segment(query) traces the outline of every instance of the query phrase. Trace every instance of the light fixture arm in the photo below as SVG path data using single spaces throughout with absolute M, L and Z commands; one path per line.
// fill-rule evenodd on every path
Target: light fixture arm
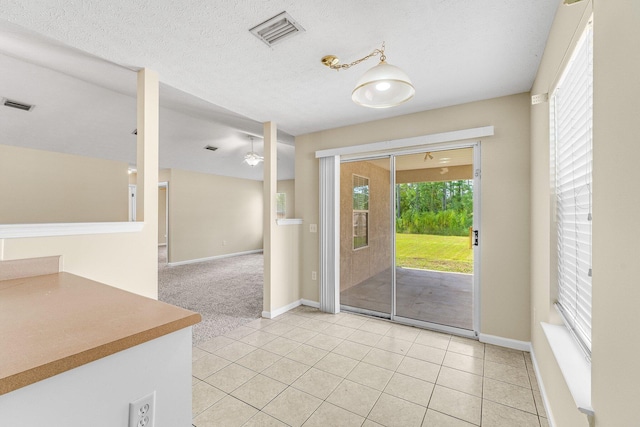
M 366 56 L 348 64 L 339 64 L 339 59 L 334 55 L 327 55 L 322 58 L 321 61 L 324 65 L 330 68 L 338 71 L 342 69 L 347 69 L 351 67 L 367 60 L 380 54 L 380 62 L 386 62 L 386 57 L 384 53 L 385 47 L 385 42 L 383 41 L 381 49 L 376 49 Z

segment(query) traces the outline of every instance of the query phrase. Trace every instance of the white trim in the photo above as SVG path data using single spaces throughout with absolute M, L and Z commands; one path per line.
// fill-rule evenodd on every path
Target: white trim
M 281 307 L 271 312 L 264 311 L 262 312 L 262 316 L 263 318 L 272 319 L 280 315 L 285 313 L 290 310 L 299 306 L 302 304 L 302 300 L 297 300 L 283 307 Z
M 479 341 L 485 343 L 491 344 L 507 348 L 523 351 L 529 352 L 531 348 L 531 343 L 529 342 L 511 339 L 492 335 L 485 334 L 479 333 Z
M 541 321 L 541 325 L 556 360 L 579 411 L 589 416 L 593 416 L 594 412 L 591 400 L 591 365 L 582 351 L 580 347 L 571 335 L 568 329 L 563 325 L 553 325 Z
M 365 309 L 357 307 L 341 304 L 340 306 L 341 312 L 346 311 L 352 313 L 360 314 L 383 319 L 390 320 L 392 319 L 389 313 L 385 313 L 372 310 Z
M 315 156 L 317 158 L 348 155 L 354 154 L 396 150 L 404 148 L 422 146 L 432 144 L 457 141 L 469 139 L 476 139 L 494 135 L 494 126 L 485 126 L 474 128 L 447 132 L 425 135 L 416 137 L 371 143 L 316 151 Z
M 301 299 L 301 305 L 317 308 L 321 307 L 320 306 L 319 302 L 314 301 L 305 299 Z
M 481 174 L 482 170 L 481 153 L 481 142 L 479 141 L 473 144 L 473 154 L 474 158 L 473 165 L 474 170 L 473 185 L 473 230 L 478 232 L 478 246 L 473 246 L 473 305 L 473 330 L 479 333 L 482 327 L 481 322 L 482 293 L 481 290 L 481 269 L 482 243 L 483 239 L 481 225 L 482 227 L 482 191 Z
M 168 266 L 175 266 L 184 265 L 202 262 L 207 261 L 220 259 L 238 256 L 258 253 L 262 253 L 264 249 L 256 249 L 258 250 L 253 250 L 233 253 L 203 258 L 176 262 L 167 263 Z
M 398 323 L 422 328 L 459 336 L 475 339 L 476 335 L 474 331 L 440 324 L 414 319 L 402 317 L 403 316 L 393 316 L 391 320 Z
M 303 219 L 299 219 L 295 218 L 297 219 L 276 219 L 276 224 L 279 225 L 302 225 L 303 223 Z
M 159 247 L 167 246 L 167 243 L 159 243 L 158 246 Z
M 0 239 L 11 238 L 44 237 L 55 236 L 81 235 L 102 234 L 109 234 L 135 232 L 140 232 L 143 228 L 145 222 L 110 222 L 88 223 L 59 223 L 37 224 L 4 224 L 0 225 Z
M 550 427 L 554 427 L 555 425 L 554 419 L 552 413 L 550 409 L 550 401 L 548 397 L 544 386 L 535 354 L 532 345 L 530 353 L 539 390 L 542 397 L 545 410 L 547 417 L 548 422 Z

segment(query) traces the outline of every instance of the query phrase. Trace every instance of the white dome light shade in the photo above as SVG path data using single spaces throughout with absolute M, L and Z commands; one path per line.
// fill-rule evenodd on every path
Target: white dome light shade
M 415 90 L 408 76 L 400 69 L 383 61 L 381 61 L 378 65 L 367 71 L 358 81 L 355 88 L 352 93 L 352 99 L 355 103 L 366 107 L 375 108 L 386 108 L 396 106 L 411 99 L 415 95 Z

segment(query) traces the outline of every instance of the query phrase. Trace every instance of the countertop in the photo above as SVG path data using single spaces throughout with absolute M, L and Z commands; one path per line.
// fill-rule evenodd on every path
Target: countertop
M 0 395 L 7 393 L 77 367 L 198 323 L 202 317 L 197 313 L 148 298 L 68 273 L 60 273 L 0 281 Z

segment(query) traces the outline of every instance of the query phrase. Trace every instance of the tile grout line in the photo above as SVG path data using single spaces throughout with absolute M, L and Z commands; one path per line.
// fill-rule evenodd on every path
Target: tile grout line
M 391 376 L 385 383 L 378 397 L 364 419 L 367 420 L 376 405 L 377 405 L 392 379 L 394 375 L 399 374 L 398 369 L 407 358 L 412 358 L 424 362 L 428 362 L 428 360 L 418 359 L 408 355 L 412 348 L 417 344 L 445 351 L 441 362 L 438 365 L 438 370 L 433 387 L 434 392 L 442 372 L 442 368 L 444 367 L 444 360 L 449 352 L 469 357 L 474 357 L 449 349 L 451 343 L 452 337 L 450 334 L 449 340 L 445 349 L 431 345 L 417 342 L 420 332 L 411 340 L 399 338 L 389 335 L 393 329 L 393 325 L 383 333 L 372 332 L 361 328 L 366 322 L 366 321 L 355 328 L 341 324 L 338 320 L 334 322 L 324 322 L 330 325 L 335 325 L 354 330 L 349 335 L 344 338 L 343 337 L 329 334 L 324 334 L 322 330 L 318 331 L 314 329 L 307 329 L 316 334 L 303 342 L 292 340 L 298 344 L 297 348 L 304 344 L 315 349 L 321 350 L 327 353 L 312 365 L 308 365 L 308 369 L 290 384 L 284 383 L 274 378 L 268 377 L 284 385 L 286 387 L 270 400 L 265 406 L 265 407 L 289 388 L 293 388 L 293 389 L 310 396 L 317 397 L 308 393 L 293 386 L 296 381 L 312 368 L 314 368 L 320 371 L 331 374 L 332 373 L 314 367 L 330 354 L 346 357 L 356 362 L 357 363 L 342 376 L 335 388 L 334 386 L 327 397 L 323 399 L 319 399 L 321 402 L 319 406 L 307 417 L 303 423 L 308 421 L 318 410 L 321 405 L 325 402 L 332 404 L 326 400 L 340 385 L 344 383 L 347 378 L 359 364 L 364 363 L 383 369 L 386 369 L 392 372 Z M 450 369 L 481 377 L 483 381 L 482 383 L 481 402 L 481 421 L 484 407 L 484 401 L 490 399 L 485 399 L 485 378 L 498 382 L 508 384 L 515 387 L 529 389 L 531 392 L 531 397 L 534 402 L 534 407 L 536 411 L 536 414 L 532 414 L 538 418 L 538 423 L 540 424 L 542 416 L 539 414 L 538 405 L 535 400 L 534 390 L 531 381 L 529 369 L 524 352 L 519 352 L 525 363 L 525 372 L 527 373 L 528 387 L 524 387 L 518 384 L 513 384 L 509 382 L 491 378 L 485 376 L 485 366 L 487 361 L 487 354 L 485 351 L 482 359 L 478 358 L 483 361 L 483 372 L 481 376 L 472 372 L 463 371 L 454 367 L 450 367 Z M 368 356 L 371 354 L 374 349 L 387 353 L 402 356 L 397 365 L 392 369 L 376 365 L 364 360 Z M 217 351 L 235 342 L 241 342 L 254 348 L 249 354 L 259 349 L 279 357 L 278 361 L 284 358 L 295 361 L 294 359 L 290 359 L 286 356 L 294 350 L 292 350 L 283 355 L 272 352 L 263 348 L 263 346 L 276 339 L 279 337 L 285 339 L 290 339 L 283 336 L 282 334 L 258 347 L 240 340 L 253 333 L 261 331 L 262 328 L 253 328 L 253 332 L 248 333 L 241 336 L 235 335 L 239 339 L 229 337 L 233 342 L 228 343 L 217 349 L 214 351 Z M 333 352 L 338 346 L 346 341 L 367 347 L 369 348 L 364 355 L 359 359 L 338 353 Z M 322 347 L 316 347 L 310 343 L 319 333 L 339 340 L 341 341 L 330 350 Z M 409 345 L 407 352 L 403 352 L 390 351 L 388 348 L 378 347 L 379 343 L 384 338 L 405 342 Z M 372 345 L 350 340 L 349 337 L 358 331 L 375 334 L 381 337 Z M 206 382 L 206 378 L 202 379 L 194 377 L 197 381 L 196 386 L 199 382 L 203 382 L 224 394 L 239 400 L 260 412 L 265 412 L 241 400 L 230 394 L 245 384 L 243 384 L 235 388 L 231 393 L 227 393 L 219 389 L 213 385 Z M 391 395 L 400 400 L 425 408 L 425 414 L 423 417 L 422 422 L 424 422 L 430 404 L 433 397 L 433 390 L 425 407 L 423 406 L 401 397 Z M 498 402 L 493 402 L 499 405 L 525 413 L 531 414 L 531 413 L 508 405 L 502 404 Z M 236 361 L 231 361 L 223 357 L 220 357 L 224 360 L 230 362 L 226 366 L 212 373 L 208 377 L 233 364 L 236 364 Z M 291 330 L 298 328 L 306 329 L 299 324 L 292 324 L 284 321 L 282 323 L 292 327 Z M 193 346 L 198 348 L 202 351 L 207 355 L 215 355 L 215 353 L 211 353 L 207 350 L 203 349 L 198 346 Z M 519 368 L 515 366 L 498 362 L 491 362 L 500 365 L 504 365 L 513 368 Z M 198 415 L 206 411 L 220 401 L 218 401 L 201 411 Z M 340 408 L 350 413 L 360 416 L 362 416 L 344 408 Z M 475 395 L 454 389 L 450 389 L 473 396 Z M 356 384 L 366 387 L 366 385 L 356 382 Z M 260 372 L 256 372 L 256 375 L 265 375 Z M 408 375 L 411 377 L 423 381 L 422 379 Z M 317 316 L 308 316 L 308 318 L 312 319 Z M 321 319 L 315 319 L 313 320 L 324 321 Z M 441 387 L 450 388 L 445 386 L 440 385 Z M 271 333 L 267 331 L 262 331 L 266 333 Z M 197 358 L 193 363 L 201 358 Z M 444 413 L 448 416 L 452 416 L 452 415 Z M 302 318 L 307 316 L 298 316 Z M 266 413 L 264 414 L 272 416 Z M 274 417 L 280 421 L 278 418 Z

